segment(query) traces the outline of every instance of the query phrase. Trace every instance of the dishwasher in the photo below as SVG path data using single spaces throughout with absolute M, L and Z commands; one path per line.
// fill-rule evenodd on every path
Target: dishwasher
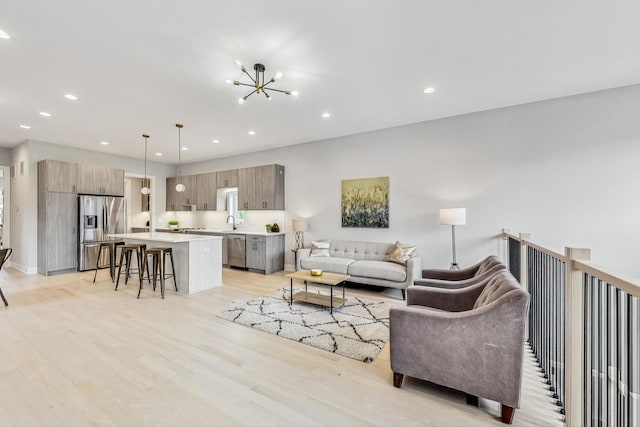
M 227 236 L 227 259 L 229 267 L 230 266 L 246 268 L 246 262 L 245 258 L 246 252 L 245 235 L 229 234 Z

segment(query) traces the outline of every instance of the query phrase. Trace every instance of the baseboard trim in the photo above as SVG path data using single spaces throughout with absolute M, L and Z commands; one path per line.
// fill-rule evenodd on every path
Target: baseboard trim
M 37 274 L 37 268 L 33 267 L 32 268 L 28 268 L 21 264 L 10 261 L 8 261 L 7 266 L 15 269 L 23 273 L 28 275 Z

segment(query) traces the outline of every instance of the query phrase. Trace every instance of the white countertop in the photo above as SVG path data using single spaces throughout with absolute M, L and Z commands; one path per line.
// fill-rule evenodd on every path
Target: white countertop
M 189 233 L 196 233 L 200 232 L 233 234 L 256 235 L 264 236 L 273 235 L 284 235 L 284 232 L 273 232 L 259 231 L 243 230 L 239 229 L 234 231 L 229 230 L 215 229 L 197 229 L 193 230 L 189 230 Z
M 128 239 L 133 239 L 151 241 L 170 243 L 180 243 L 201 240 L 208 240 L 223 239 L 220 236 L 200 235 L 180 233 L 156 232 L 147 233 L 141 232 L 143 233 L 134 233 L 114 234 L 108 235 L 113 238 Z

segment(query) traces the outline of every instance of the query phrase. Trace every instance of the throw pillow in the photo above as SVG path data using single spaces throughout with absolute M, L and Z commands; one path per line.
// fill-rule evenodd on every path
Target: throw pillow
M 414 245 L 405 245 L 398 241 L 397 240 L 393 249 L 387 256 L 384 260 L 404 265 L 406 265 L 408 259 L 412 258 L 415 254 L 417 247 Z
M 330 257 L 329 247 L 330 249 L 330 241 L 312 241 L 312 246 L 311 250 L 310 257 Z

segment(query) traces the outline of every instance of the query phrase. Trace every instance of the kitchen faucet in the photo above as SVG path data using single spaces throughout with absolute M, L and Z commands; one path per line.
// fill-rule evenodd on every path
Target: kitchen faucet
M 228 223 L 229 218 L 233 219 L 232 220 L 232 229 L 234 232 L 237 228 L 235 221 L 235 217 L 232 215 L 228 215 L 226 222 Z

